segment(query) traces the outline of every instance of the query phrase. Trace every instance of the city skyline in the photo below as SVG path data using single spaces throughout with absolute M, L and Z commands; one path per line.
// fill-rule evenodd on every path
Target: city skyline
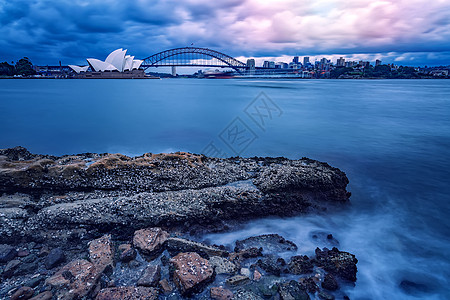
M 156 1 L 142 0 L 131 3 L 113 0 L 101 1 L 32 0 L 8 2 L 0 0 L 0 61 L 12 62 L 27 55 L 36 65 L 55 64 L 61 60 L 65 64 L 79 64 L 86 57 L 103 57 L 112 50 L 123 47 L 132 50 L 138 59 L 166 49 L 192 45 L 220 50 L 245 62 L 249 57 L 261 61 L 290 61 L 289 56 L 309 56 L 312 61 L 326 57 L 334 62 L 340 57 L 357 61 L 361 60 L 374 62 L 378 59 L 386 63 L 414 66 L 450 65 L 450 3 L 446 1 L 426 2 L 422 0 L 407 1 L 331 0 L 321 0 L 310 3 L 303 1 L 237 0 L 214 2 L 197 0 L 179 1 Z

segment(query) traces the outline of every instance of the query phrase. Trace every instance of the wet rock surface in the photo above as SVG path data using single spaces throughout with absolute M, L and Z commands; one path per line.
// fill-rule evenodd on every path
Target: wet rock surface
M 348 180 L 345 173 L 324 163 L 308 159 L 292 160 L 281 158 L 235 158 L 221 159 L 181 152 L 169 154 L 146 154 L 136 157 L 129 157 L 118 154 L 98 154 L 90 153 L 57 157 L 53 156 L 32 154 L 24 148 L 18 147 L 9 149 L 0 149 L 0 214 L 0 243 L 17 242 L 18 236 L 38 242 L 48 239 L 92 239 L 111 232 L 128 235 L 138 229 L 159 226 L 180 226 L 191 230 L 194 223 L 219 228 L 225 221 L 246 219 L 274 215 L 292 215 L 304 212 L 321 211 L 335 204 L 347 202 L 350 194 L 346 191 Z

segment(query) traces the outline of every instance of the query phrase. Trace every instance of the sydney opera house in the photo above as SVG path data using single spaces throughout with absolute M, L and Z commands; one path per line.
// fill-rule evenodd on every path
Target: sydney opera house
M 76 78 L 146 78 L 144 71 L 139 69 L 143 61 L 134 59 L 134 56 L 127 55 L 127 50 L 120 48 L 110 53 L 104 61 L 98 59 L 90 58 L 87 59 L 88 65 L 84 66 L 68 65 L 76 74 Z

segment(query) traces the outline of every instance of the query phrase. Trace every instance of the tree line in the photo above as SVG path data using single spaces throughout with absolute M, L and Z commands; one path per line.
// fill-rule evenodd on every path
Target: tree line
M 6 62 L 4 62 L 0 63 L 0 76 L 12 76 L 16 75 L 25 76 L 35 75 L 37 73 L 34 69 L 30 59 L 28 57 L 24 57 L 15 63 L 15 65 L 12 65 Z

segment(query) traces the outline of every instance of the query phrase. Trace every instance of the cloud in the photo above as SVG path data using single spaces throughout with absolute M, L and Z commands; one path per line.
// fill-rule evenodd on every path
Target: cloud
M 0 0 L 0 60 L 15 60 L 28 55 L 36 64 L 56 64 L 60 59 L 65 63 L 83 63 L 85 57 L 103 57 L 113 50 L 120 47 L 128 48 L 135 55 L 142 58 L 169 48 L 191 45 L 210 47 L 234 56 L 277 57 L 284 55 L 351 55 L 356 54 L 381 55 L 386 59 L 394 61 L 387 53 L 398 53 L 400 58 L 409 57 L 402 62 L 417 63 L 436 62 L 436 58 L 448 59 L 447 53 L 450 48 L 450 2 L 445 0 L 321 0 L 309 1 L 287 0 L 231 0 L 217 1 L 195 0 L 141 0 L 131 1 L 109 0 Z

